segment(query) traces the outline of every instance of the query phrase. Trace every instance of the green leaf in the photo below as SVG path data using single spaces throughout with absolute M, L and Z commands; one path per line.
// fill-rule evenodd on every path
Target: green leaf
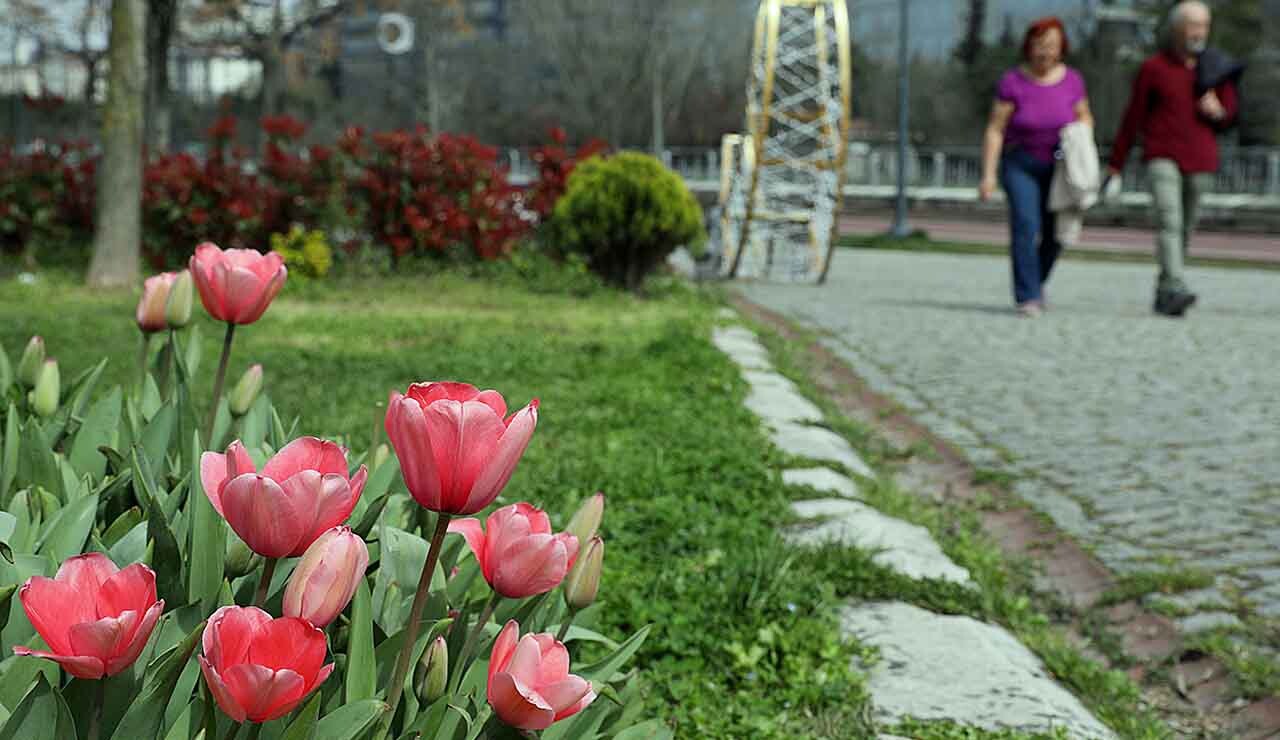
M 651 625 L 646 625 L 627 640 L 611 655 L 594 664 L 579 668 L 573 672 L 594 684 L 603 684 L 612 679 L 617 670 L 638 651 L 651 629 Z
M 166 708 L 177 684 L 202 635 L 205 623 L 201 622 L 190 633 L 183 642 L 154 659 L 147 667 L 141 694 L 134 700 L 117 727 L 112 737 L 118 740 L 132 740 L 136 738 L 152 738 L 160 735 Z
M 165 460 L 173 435 L 177 420 L 176 410 L 172 404 L 165 404 L 159 410 L 144 429 L 140 441 L 140 445 L 148 460 L 157 466 Z
M 14 379 L 14 375 L 12 367 L 8 358 L 2 347 L 0 347 L 0 395 L 4 394 L 12 384 Z
M 354 740 L 375 724 L 388 708 L 382 700 L 369 699 L 347 704 L 325 716 L 318 722 L 316 735 L 327 740 Z
M 103 533 L 101 538 L 106 547 L 112 547 L 122 538 L 131 532 L 137 525 L 143 521 L 143 516 L 141 511 L 138 507 L 134 506 L 121 513 Z
M 0 740 L 66 740 L 77 737 L 74 721 L 67 705 L 57 688 L 53 688 L 41 673 L 34 686 L 26 694 L 0 730 Z
M 191 467 L 187 510 L 192 518 L 190 551 L 190 570 L 188 574 L 189 600 L 194 603 L 211 603 L 216 597 L 223 581 L 226 547 L 226 522 L 213 507 L 203 489 L 200 473 L 199 432 L 192 432 L 192 458 L 195 462 Z
M 288 726 L 280 740 L 315 740 L 322 697 L 322 691 L 315 691 L 312 696 L 301 709 L 294 720 Z
M 156 573 L 158 594 L 168 604 L 177 605 L 185 603 L 186 590 L 183 585 L 183 559 L 180 547 L 162 507 L 157 502 L 154 484 L 145 458 L 135 446 L 131 456 L 135 473 L 135 488 L 147 511 L 148 539 L 154 543 L 150 563 Z
M 346 668 L 345 697 L 348 703 L 373 698 L 377 689 L 377 675 L 373 639 L 372 599 L 366 578 L 362 579 L 358 586 L 352 602 L 349 643 Z
M 17 473 L 21 435 L 16 408 L 11 401 L 8 406 L 2 458 L 0 456 L 0 502 L 7 505 L 9 491 Z
M 215 416 L 214 431 L 209 442 L 210 449 L 221 450 L 225 447 L 225 441 L 231 426 L 232 421 L 227 400 L 225 396 L 219 401 L 219 405 Z
M 146 555 L 148 526 L 146 522 L 140 521 L 129 532 L 108 548 L 107 555 L 118 567 L 123 568 L 134 563 L 142 562 Z
M 265 440 L 270 422 L 271 404 L 265 393 L 258 396 L 249 410 L 240 420 L 240 439 L 247 449 L 253 450 L 261 447 Z
M 7 585 L 0 588 L 0 633 L 4 630 L 8 623 L 12 602 L 12 598 L 18 587 L 17 585 Z
M 401 630 L 407 622 L 412 603 L 427 555 L 428 545 L 427 541 L 417 536 L 394 527 L 384 526 L 380 528 L 380 562 L 375 578 L 373 597 L 374 613 L 380 626 L 386 634 L 392 634 Z M 434 593 L 440 593 L 445 585 L 445 578 L 438 562 L 436 570 L 432 575 L 430 590 Z
M 56 459 L 45 438 L 43 431 L 34 419 L 29 419 L 22 429 L 20 449 L 17 460 L 17 474 L 16 479 L 19 487 L 40 486 L 51 492 L 62 493 L 62 478 Z
M 107 460 L 98 449 L 101 446 L 112 446 L 117 443 L 122 397 L 120 388 L 116 387 L 105 397 L 97 401 L 90 409 L 76 433 L 72 445 L 69 459 L 71 464 L 79 474 L 90 474 L 95 480 L 102 478 L 106 470 Z
M 143 420 L 151 420 L 160 409 L 163 402 L 156 382 L 153 376 L 149 372 L 145 377 L 144 384 L 138 408 Z
M 61 563 L 65 559 L 82 552 L 85 543 L 92 528 L 97 509 L 98 496 L 92 494 L 79 497 L 62 507 L 54 517 L 46 523 L 40 540 L 37 544 L 36 551 L 49 557 L 55 562 Z
M 81 419 L 87 403 L 108 362 L 108 358 L 103 358 L 96 366 L 82 373 L 68 386 L 71 400 L 68 406 L 70 419 Z
M 185 367 L 188 378 L 194 377 L 198 370 L 202 354 L 201 331 L 199 324 L 195 324 L 191 328 L 185 341 L 186 350 L 183 354 L 182 361 Z
M 367 540 L 369 534 L 372 530 L 390 498 L 390 494 L 384 494 L 367 507 L 361 516 L 359 522 L 352 527 L 353 533 Z

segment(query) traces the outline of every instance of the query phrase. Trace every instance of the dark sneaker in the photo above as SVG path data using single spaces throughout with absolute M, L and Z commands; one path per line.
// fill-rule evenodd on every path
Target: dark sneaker
M 1162 293 L 1157 295 L 1153 308 L 1156 313 L 1171 317 L 1182 317 L 1188 309 L 1196 303 L 1198 295 L 1185 291 Z

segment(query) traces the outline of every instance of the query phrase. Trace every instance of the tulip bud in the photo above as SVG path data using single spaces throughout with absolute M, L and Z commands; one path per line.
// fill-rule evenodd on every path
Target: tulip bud
M 261 557 L 253 551 L 237 536 L 233 533 L 228 533 L 224 571 L 229 579 L 233 579 L 247 575 L 255 570 L 261 562 Z
M 60 393 L 60 377 L 58 365 L 55 359 L 50 358 L 44 361 L 41 367 L 33 390 L 30 395 L 31 405 L 38 415 L 45 418 L 52 416 L 58 409 Z
M 182 270 L 171 286 L 165 308 L 165 320 L 169 328 L 179 329 L 188 325 L 191 317 L 193 301 L 193 280 L 189 270 Z
M 254 364 L 243 375 L 229 395 L 229 407 L 232 415 L 237 417 L 245 415 L 254 403 L 261 389 L 263 381 L 263 373 L 261 364 Z
M 283 597 L 283 616 L 300 617 L 319 627 L 323 627 L 333 621 L 347 606 L 364 576 L 368 565 L 369 557 L 366 543 L 348 527 L 340 526 L 328 530 L 317 538 L 303 554 L 290 578 Z
M 601 574 L 604 549 L 604 544 L 601 538 L 597 536 L 591 539 L 585 551 L 579 558 L 574 567 L 566 578 L 564 592 L 566 603 L 572 610 L 580 610 L 592 604 L 596 598 Z
M 382 443 L 375 449 L 371 467 L 372 470 L 377 470 L 387 461 L 390 456 L 390 450 L 386 443 Z
M 439 636 L 428 645 L 421 658 L 415 672 L 415 686 L 419 697 L 424 704 L 429 704 L 440 698 L 445 692 L 448 675 L 448 652 L 447 643 L 443 636 Z
M 575 536 L 580 545 L 587 542 L 595 536 L 603 517 L 605 499 L 604 494 L 598 492 L 584 502 L 572 518 L 564 531 Z
M 34 387 L 45 359 L 45 346 L 42 338 L 38 335 L 31 338 L 25 348 L 18 365 L 17 376 L 20 383 L 28 388 Z

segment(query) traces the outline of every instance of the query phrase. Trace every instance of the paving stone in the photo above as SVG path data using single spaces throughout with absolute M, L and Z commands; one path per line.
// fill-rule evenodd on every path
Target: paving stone
M 752 333 L 739 327 L 713 328 L 712 335 L 713 344 L 741 367 L 766 370 L 772 367 L 768 354 Z
M 1222 627 L 1230 628 L 1243 627 L 1243 623 L 1236 615 L 1227 612 L 1211 611 L 1197 613 L 1189 616 L 1176 619 L 1176 623 L 1182 632 L 1188 634 L 1203 632 Z
M 857 485 L 849 478 L 829 468 L 821 467 L 784 470 L 782 476 L 784 484 L 796 486 L 807 486 L 820 491 L 833 493 L 850 498 L 859 498 L 859 491 Z
M 781 388 L 794 393 L 799 393 L 797 387 L 787 378 L 776 372 L 770 370 L 744 369 L 742 375 L 751 389 Z
M 721 320 L 737 320 L 739 316 L 735 310 L 727 307 L 720 307 L 715 313 L 716 317 Z
M 1056 683 L 1037 657 L 1002 628 L 959 616 L 941 616 L 908 604 L 894 602 L 847 606 L 840 616 L 844 632 L 879 649 L 882 659 L 870 669 L 869 688 L 877 720 L 890 723 L 909 717 L 925 720 L 945 719 L 994 731 L 1010 729 L 1036 733 L 1064 727 L 1071 738 L 1106 740 L 1116 737 L 1071 694 Z
M 1232 601 L 1216 586 L 1199 589 L 1172 594 L 1151 594 L 1145 600 L 1150 603 L 1163 603 L 1178 609 L 1192 611 L 1207 607 L 1226 606 Z
M 811 459 L 829 461 L 839 463 L 855 474 L 870 478 L 875 478 L 874 472 L 849 445 L 842 437 L 826 429 L 789 423 L 774 424 L 771 434 L 771 441 L 786 453 Z
M 968 570 L 957 565 L 944 553 L 924 527 L 890 517 L 869 506 L 848 499 L 825 499 L 792 503 L 792 510 L 802 518 L 825 516 L 832 517 L 819 525 L 797 529 L 788 537 L 795 545 L 814 546 L 834 542 L 876 552 L 872 560 L 911 578 L 944 580 L 960 583 L 970 583 Z
M 813 403 L 799 394 L 782 386 L 766 386 L 752 389 L 745 400 L 746 407 L 763 420 L 771 425 L 781 422 L 819 422 L 823 420 L 823 413 Z

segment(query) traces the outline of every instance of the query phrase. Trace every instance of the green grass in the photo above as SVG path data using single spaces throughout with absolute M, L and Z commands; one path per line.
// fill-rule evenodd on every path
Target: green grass
M 345 437 L 357 453 L 368 447 L 388 392 L 419 380 L 455 379 L 501 390 L 512 407 L 541 398 L 540 426 L 502 500 L 527 500 L 546 508 L 561 527 L 581 499 L 600 489 L 609 497 L 602 532 L 608 544 L 600 601 L 583 623 L 618 637 L 653 622 L 654 626 L 638 660 L 647 682 L 647 711 L 670 722 L 679 738 L 780 738 L 821 736 L 813 719 L 848 710 L 859 716 L 867 702 L 862 680 L 849 666 L 861 648 L 839 641 L 833 610 L 834 590 L 819 574 L 785 564 L 790 556 L 777 527 L 788 515 L 788 501 L 759 425 L 741 404 L 746 391 L 736 369 L 707 341 L 717 299 L 660 280 L 645 299 L 597 289 L 582 297 L 546 293 L 519 276 L 498 272 L 478 281 L 454 269 L 432 275 L 289 285 L 260 322 L 237 330 L 230 379 L 255 362 L 264 364 L 267 390 L 283 417 L 302 416 L 298 433 Z M 30 334 L 40 333 L 68 379 L 106 354 L 105 385 L 131 383 L 140 339 L 132 318 L 136 295 L 90 291 L 65 279 L 46 278 L 33 285 L 0 282 L 0 342 L 14 360 Z M 205 352 L 193 387 L 207 393 L 222 329 L 203 316 L 199 322 Z M 844 724 L 833 737 L 870 737 L 868 724 Z
M 1098 606 L 1103 607 L 1137 599 L 1150 594 L 1172 594 L 1204 588 L 1213 584 L 1214 580 L 1212 574 L 1199 570 L 1185 567 L 1132 573 L 1121 576 L 1115 585 L 1100 597 Z
M 930 239 L 924 232 L 917 232 L 911 236 L 900 238 L 884 235 L 844 235 L 839 238 L 837 246 L 850 248 L 955 254 L 1006 256 L 1008 252 L 1007 244 L 997 244 L 947 241 Z M 1101 262 L 1150 265 L 1153 257 L 1146 253 L 1119 253 L 1075 247 L 1064 252 L 1064 258 Z M 1237 259 L 1209 258 L 1191 256 L 1187 261 L 1189 266 L 1246 269 L 1280 270 L 1280 263 Z

